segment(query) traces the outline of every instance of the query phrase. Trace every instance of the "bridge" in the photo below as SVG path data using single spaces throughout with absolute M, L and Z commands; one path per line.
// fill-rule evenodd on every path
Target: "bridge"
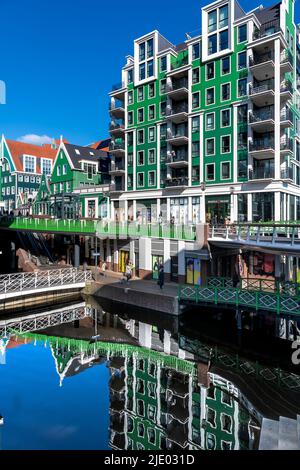
M 226 226 L 217 226 L 209 228 L 209 233 L 208 240 L 210 244 L 223 248 L 251 249 L 262 250 L 266 252 L 290 255 L 296 256 L 300 256 L 300 222 L 288 223 L 273 222 L 275 223 L 249 223 L 233 224 Z
M 91 219 L 58 219 L 39 217 L 16 217 L 4 216 L 0 218 L 0 228 L 8 230 L 21 231 L 28 231 L 38 233 L 69 234 L 77 235 L 96 236 L 100 238 L 136 238 L 143 237 L 164 238 L 180 240 L 196 241 L 196 226 L 193 224 L 188 225 L 182 224 L 160 223 L 139 223 L 138 221 L 126 222 L 119 222 Z
M 286 315 L 300 318 L 300 285 L 295 283 L 270 281 L 253 279 L 241 279 L 240 287 L 233 287 L 231 278 L 208 278 L 206 285 L 202 286 L 194 285 L 179 285 L 178 290 L 178 299 L 180 303 L 192 305 L 203 304 L 208 304 L 217 305 L 224 308 L 230 306 L 234 308 L 244 307 L 249 310 L 272 313 L 278 315 Z
M 0 301 L 33 294 L 70 289 L 77 289 L 84 288 L 87 282 L 92 280 L 92 272 L 89 270 L 81 270 L 78 268 L 67 268 L 63 269 L 58 269 L 43 271 L 39 271 L 32 273 L 17 273 L 0 275 Z
M 70 323 L 76 320 L 80 320 L 87 317 L 92 317 L 92 308 L 86 305 L 84 301 L 71 306 L 49 311 L 46 313 L 44 312 L 10 319 L 0 320 L 0 338 L 7 338 L 13 335 L 18 335 L 33 332 L 66 323 Z

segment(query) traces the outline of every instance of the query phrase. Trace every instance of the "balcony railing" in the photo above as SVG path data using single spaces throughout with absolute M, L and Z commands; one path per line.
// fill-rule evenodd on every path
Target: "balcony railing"
M 274 119 L 274 106 L 271 107 L 262 109 L 262 110 L 251 112 L 249 115 L 249 122 L 251 123 L 255 123 L 272 119 Z
M 249 150 L 250 152 L 259 151 L 263 150 L 274 149 L 274 138 L 271 138 L 267 139 L 254 139 L 252 143 L 249 144 Z
M 167 163 L 185 162 L 188 162 L 188 154 L 182 153 L 176 153 L 175 155 L 167 156 Z
M 110 192 L 114 192 L 125 191 L 125 186 L 126 185 L 122 184 L 111 183 L 109 186 L 109 188 Z
M 183 129 L 185 130 L 177 130 L 176 132 L 172 132 L 171 130 L 167 132 L 167 138 L 168 140 L 177 138 L 184 137 L 188 138 L 188 134 L 187 129 Z
M 182 56 L 180 56 L 173 60 L 173 61 L 171 64 L 171 70 L 175 70 L 188 64 L 188 54 L 186 51 L 186 54 Z
M 284 138 L 286 139 L 282 139 L 280 143 L 280 150 L 283 151 L 289 151 L 287 150 L 293 151 L 293 143 L 292 139 L 288 138 Z
M 287 167 L 289 168 L 281 169 L 280 175 L 282 179 L 289 179 L 293 180 L 293 168 L 291 167 Z
M 187 79 L 184 79 L 180 80 L 175 80 L 171 83 L 173 84 L 168 84 L 167 89 L 169 92 L 172 91 L 178 90 L 183 88 L 187 88 L 188 90 L 188 81 Z
M 261 64 L 269 61 L 274 60 L 274 53 L 270 51 L 262 54 L 256 54 L 252 56 L 249 57 L 249 67 Z
M 286 92 L 290 92 L 292 95 L 293 91 L 293 87 L 290 81 L 288 80 L 284 80 L 286 81 L 283 81 L 280 87 L 280 91 L 281 93 Z
M 123 121 L 121 122 L 112 121 L 110 124 L 109 130 L 112 131 L 118 130 L 122 130 L 125 129 L 125 125 Z
M 123 163 L 122 164 L 120 163 L 115 163 L 115 165 L 112 161 L 111 166 L 111 170 L 110 170 L 111 172 L 116 171 L 124 171 L 125 169 L 125 167 Z
M 119 143 L 111 142 L 109 146 L 109 150 L 111 151 L 120 150 L 125 150 L 125 143 Z
M 290 109 L 291 108 L 283 108 L 280 113 L 280 121 L 289 121 L 293 122 L 293 115 Z
M 175 177 L 165 181 L 165 185 L 168 187 L 179 186 L 188 186 L 188 177 L 186 176 L 184 177 Z
M 121 82 L 114 84 L 112 87 L 112 91 L 116 91 L 125 87 L 125 82 Z
M 116 100 L 111 102 L 110 101 L 109 110 L 112 111 L 116 109 L 124 108 L 124 102 L 123 102 L 119 100 Z
M 282 64 L 287 63 L 291 63 L 289 64 L 293 65 L 293 57 L 289 50 L 284 50 L 281 54 L 280 59 L 280 63 Z
M 279 20 L 274 20 L 276 21 L 270 21 L 265 23 L 261 25 L 260 29 L 254 32 L 253 35 L 253 40 L 256 40 L 265 37 L 269 36 L 281 30 Z
M 250 84 L 249 88 L 249 92 L 251 96 L 252 95 L 269 91 L 269 90 L 273 90 L 274 92 L 274 80 L 272 79 L 268 79 L 270 80 L 266 80 L 259 82 L 254 83 L 256 84 Z
M 248 174 L 249 180 L 266 179 L 270 179 L 274 178 L 274 168 L 266 168 L 260 167 L 262 168 L 249 169 L 249 176 Z
M 181 113 L 188 113 L 188 105 L 186 104 L 181 104 L 181 105 L 170 107 L 167 108 L 167 115 L 169 116 Z

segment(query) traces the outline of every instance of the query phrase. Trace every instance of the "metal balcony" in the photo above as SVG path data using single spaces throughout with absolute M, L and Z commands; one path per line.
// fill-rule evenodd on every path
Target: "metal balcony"
M 183 187 L 188 186 L 188 176 L 183 176 L 185 177 L 175 177 L 168 180 L 169 179 L 166 179 L 165 184 L 166 188 L 171 187 Z
M 166 163 L 171 167 L 184 167 L 188 166 L 188 154 L 183 152 L 177 153 L 174 152 L 174 155 L 167 156 L 167 158 Z
M 173 75 L 176 73 L 180 73 L 182 68 L 188 65 L 188 51 L 186 51 L 186 52 L 183 56 L 182 54 L 176 58 L 172 61 L 171 62 L 171 72 L 173 72 L 172 75 Z
M 281 83 L 280 90 L 281 99 L 286 101 L 292 99 L 293 95 L 293 87 L 290 81 L 289 80 L 285 80 Z
M 109 128 L 110 132 L 111 135 L 118 136 L 122 136 L 124 135 L 125 125 L 123 121 L 118 122 L 116 121 L 112 121 Z
M 188 120 L 188 105 L 185 103 L 183 104 L 171 107 L 167 107 L 167 111 L 166 114 L 168 118 L 168 119 L 177 124 Z
M 270 78 L 274 76 L 274 53 L 271 51 L 260 54 L 256 53 L 252 56 L 249 57 L 249 67 L 255 79 L 259 81 L 263 81 L 266 77 L 266 76 L 270 77 Z
M 293 70 L 293 57 L 291 53 L 289 51 L 285 50 L 281 53 L 280 61 L 281 73 L 285 73 L 292 72 Z
M 118 99 L 124 99 L 124 95 L 126 90 L 126 86 L 125 82 L 120 82 L 118 83 L 113 85 L 111 90 L 110 95 Z
M 259 180 L 274 179 L 274 168 L 266 168 L 260 167 L 262 168 L 249 169 L 248 178 L 250 180 Z
M 280 151 L 282 154 L 293 153 L 293 141 L 291 138 L 287 138 L 281 139 L 280 144 Z
M 290 109 L 291 108 L 286 107 L 282 109 L 281 108 L 280 117 L 281 128 L 292 127 L 293 125 L 293 115 Z
M 280 25 L 280 21 L 278 20 L 274 20 L 276 21 L 270 21 L 262 24 L 260 28 L 253 33 L 253 41 L 264 38 L 268 38 L 279 31 L 281 31 Z
M 125 155 L 125 143 L 119 143 L 111 142 L 109 148 L 109 152 L 114 155 L 118 156 L 122 156 Z
M 274 153 L 274 138 L 265 138 L 263 139 L 254 139 L 252 143 L 249 144 L 249 151 L 250 153 L 254 153 L 262 157 L 264 157 Z
M 112 193 L 117 192 L 121 192 L 125 191 L 125 186 L 126 185 L 122 184 L 111 183 L 109 186 L 109 191 Z
M 253 83 L 255 84 L 250 84 L 249 89 L 249 94 L 252 100 L 257 106 L 261 106 L 266 104 L 268 105 L 274 102 L 274 79 L 268 79 L 270 80 L 265 80 L 258 82 Z
M 116 163 L 112 162 L 111 164 L 111 168 L 109 172 L 110 174 L 117 175 L 121 175 L 125 174 L 125 168 L 124 164 Z
M 281 179 L 286 179 L 293 180 L 293 168 L 291 167 L 287 167 L 289 168 L 281 169 L 280 175 Z
M 111 116 L 113 116 L 118 119 L 120 119 L 124 118 L 125 114 L 125 109 L 124 102 L 119 100 L 117 100 L 111 102 L 109 108 Z
M 173 83 L 168 85 L 167 88 L 167 93 L 169 97 L 173 100 L 179 101 L 187 97 L 188 95 L 188 80 L 184 78 L 183 79 L 177 80 L 173 80 Z
M 188 138 L 187 131 L 183 132 L 179 132 L 175 133 L 169 132 L 167 134 L 167 142 L 168 142 L 174 146 L 176 146 L 187 145 L 189 140 Z
M 274 129 L 274 106 L 269 106 L 271 107 L 263 108 L 258 111 L 251 112 L 249 115 L 249 123 L 254 130 L 258 132 L 260 131 L 263 132 L 269 131 Z

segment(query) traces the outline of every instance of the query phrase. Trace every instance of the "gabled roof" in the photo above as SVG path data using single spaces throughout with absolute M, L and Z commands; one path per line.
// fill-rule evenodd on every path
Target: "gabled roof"
M 101 140 L 96 142 L 89 145 L 89 147 L 96 149 L 101 150 L 108 152 L 109 151 L 109 147 L 111 140 L 111 138 L 106 138 L 108 139 Z
M 23 171 L 23 155 L 31 155 L 37 157 L 36 166 L 36 172 L 41 174 L 41 166 L 40 162 L 41 158 L 46 158 L 50 159 L 54 161 L 57 151 L 54 147 L 53 149 L 50 144 L 46 144 L 41 146 L 37 145 L 20 142 L 6 139 L 6 143 L 10 153 L 15 165 L 17 171 Z
M 64 145 L 67 152 L 73 164 L 74 168 L 81 169 L 81 161 L 83 160 L 93 162 L 98 162 L 100 158 L 108 158 L 108 153 L 102 150 L 98 150 L 91 147 L 84 147 L 76 145 L 66 143 Z

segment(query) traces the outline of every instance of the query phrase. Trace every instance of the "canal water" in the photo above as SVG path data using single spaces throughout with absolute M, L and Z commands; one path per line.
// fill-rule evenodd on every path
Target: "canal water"
M 0 427 L 0 449 L 96 449 L 161 450 L 179 451 L 183 449 L 198 450 L 258 449 L 262 418 L 277 419 L 282 416 L 296 417 L 300 412 L 300 377 L 296 370 L 277 367 L 249 353 L 250 347 L 247 340 L 247 350 L 231 348 L 227 345 L 214 344 L 203 324 L 198 335 L 193 334 L 190 322 L 144 312 L 108 309 L 91 298 L 50 311 L 28 312 L 19 317 L 0 320 L 0 414 L 4 420 Z

